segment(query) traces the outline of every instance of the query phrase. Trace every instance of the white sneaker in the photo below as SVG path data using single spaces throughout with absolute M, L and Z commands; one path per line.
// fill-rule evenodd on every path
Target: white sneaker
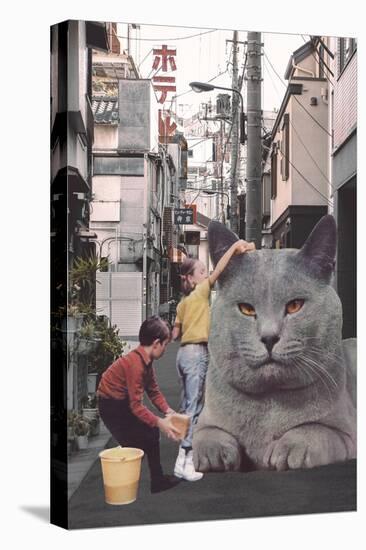
M 196 481 L 202 479 L 202 478 L 204 474 L 199 472 L 195 471 L 193 461 L 193 451 L 190 451 L 186 454 L 183 474 L 182 476 L 184 480 L 189 481 Z
M 182 478 L 183 476 L 186 458 L 186 453 L 184 448 L 180 447 L 177 459 L 175 464 L 174 471 L 174 475 L 179 478 Z

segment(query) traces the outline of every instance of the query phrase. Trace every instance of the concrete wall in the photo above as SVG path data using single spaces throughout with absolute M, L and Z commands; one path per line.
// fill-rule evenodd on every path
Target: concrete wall
M 118 149 L 118 126 L 108 125 L 94 124 L 94 140 L 93 151 L 100 151 L 107 150 L 111 152 Z
M 87 91 L 87 55 L 86 40 L 85 21 L 69 21 L 68 65 L 68 111 L 80 111 L 86 127 L 86 100 L 85 95 Z
M 312 119 L 297 102 L 291 97 L 292 125 L 290 127 L 291 161 L 310 183 L 306 182 L 297 171 L 291 168 L 292 184 L 292 205 L 327 205 L 328 191 L 328 143 L 329 137 L 325 131 L 317 124 Z M 303 94 L 295 97 L 319 123 L 327 130 L 328 126 L 328 106 L 323 100 L 320 94 L 321 89 L 326 87 L 327 83 L 322 81 L 304 81 Z M 310 106 L 310 97 L 317 97 L 317 106 Z
M 158 103 L 150 80 L 137 80 L 121 79 L 119 82 L 119 115 L 120 121 L 119 130 L 118 147 L 124 150 L 154 152 L 158 150 Z
M 99 242 L 109 237 L 116 239 L 111 241 L 103 246 L 103 255 L 110 254 L 111 261 L 115 263 L 121 260 L 133 264 L 141 255 L 142 243 L 136 241 L 141 241 L 143 232 L 143 225 L 147 220 L 147 178 L 135 177 L 111 176 L 93 176 L 93 189 L 94 199 L 91 205 L 90 227 L 97 233 Z M 119 209 L 119 215 L 117 220 L 115 209 Z M 117 240 L 123 236 L 126 240 Z
M 277 156 L 277 194 L 275 199 L 271 201 L 271 225 L 275 222 L 292 202 L 292 168 L 290 164 L 289 168 L 289 177 L 287 181 L 282 181 L 281 170 L 280 172 L 281 162 L 281 153 L 278 147 Z M 282 140 L 282 120 L 278 126 L 278 128 L 274 142 L 276 143 Z M 290 120 L 292 122 L 292 104 L 290 99 L 284 114 L 289 114 Z M 290 160 L 292 157 L 292 143 L 291 124 L 290 127 Z
M 357 52 L 353 56 L 336 82 L 334 88 L 334 149 L 340 147 L 357 125 Z
M 58 108 L 58 29 L 57 24 L 51 28 L 52 51 L 51 49 L 51 97 L 52 101 L 51 108 L 51 128 L 52 128 Z
M 321 88 L 327 88 L 327 83 L 323 81 L 303 80 L 303 91 L 301 95 L 291 96 L 285 112 L 289 114 L 290 125 L 289 130 L 289 158 L 291 163 L 289 167 L 289 179 L 283 182 L 280 170 L 282 156 L 280 149 L 277 154 L 277 198 L 271 201 L 271 225 L 276 221 L 289 205 L 326 205 L 329 194 L 328 184 L 329 176 L 329 137 L 327 133 L 328 127 L 328 106 L 321 97 Z M 282 121 L 281 119 L 276 135 L 275 142 L 282 140 Z M 317 106 L 310 106 L 310 97 L 317 97 Z M 305 108 L 324 129 L 319 126 L 299 104 L 300 102 Z
M 299 67 L 300 65 L 301 69 L 295 69 L 293 76 L 300 77 L 317 77 L 318 75 L 318 66 L 316 60 L 312 55 L 309 55 L 308 57 L 299 62 Z M 316 54 L 313 55 L 316 57 Z

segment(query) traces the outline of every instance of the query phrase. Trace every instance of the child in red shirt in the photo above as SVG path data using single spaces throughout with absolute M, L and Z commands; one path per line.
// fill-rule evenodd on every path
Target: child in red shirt
M 142 323 L 139 333 L 140 345 L 125 356 L 119 357 L 103 374 L 97 391 L 100 416 L 108 429 L 121 446 L 137 447 L 143 450 L 147 456 L 151 478 L 151 492 L 155 493 L 171 488 L 178 482 L 174 477 L 164 476 L 160 461 L 160 430 L 173 440 L 178 440 L 177 436 L 180 432 L 171 424 L 170 415 L 175 412 L 169 406 L 159 388 L 152 362 L 162 356 L 170 340 L 170 330 L 165 322 L 159 316 L 153 316 Z M 166 416 L 162 418 L 155 415 L 143 405 L 143 397 L 145 390 L 153 405 Z

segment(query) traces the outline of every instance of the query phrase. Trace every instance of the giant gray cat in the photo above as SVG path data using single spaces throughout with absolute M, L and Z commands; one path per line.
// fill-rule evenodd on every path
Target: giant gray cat
M 202 472 L 254 469 L 274 469 L 278 470 L 315 467 L 356 457 L 355 339 L 342 341 L 342 309 L 340 299 L 331 284 L 336 248 L 336 225 L 332 216 L 325 216 L 319 222 L 301 249 L 260 250 L 233 257 L 218 281 L 217 295 L 212 306 L 209 345 L 210 362 L 207 376 L 204 407 L 194 431 L 193 448 L 195 468 Z M 219 222 L 211 222 L 209 226 L 209 246 L 214 265 L 238 237 Z

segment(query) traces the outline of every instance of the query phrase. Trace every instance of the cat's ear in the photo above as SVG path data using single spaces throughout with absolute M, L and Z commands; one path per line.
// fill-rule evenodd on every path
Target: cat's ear
M 208 226 L 208 236 L 209 250 L 212 262 L 215 266 L 223 255 L 238 238 L 236 234 L 231 231 L 223 224 L 219 222 L 215 221 L 211 221 Z
M 329 282 L 333 271 L 334 272 L 337 238 L 337 230 L 334 218 L 330 215 L 326 215 L 320 219 L 301 249 L 298 253 L 298 257 L 306 268 L 311 274 L 328 282 Z

